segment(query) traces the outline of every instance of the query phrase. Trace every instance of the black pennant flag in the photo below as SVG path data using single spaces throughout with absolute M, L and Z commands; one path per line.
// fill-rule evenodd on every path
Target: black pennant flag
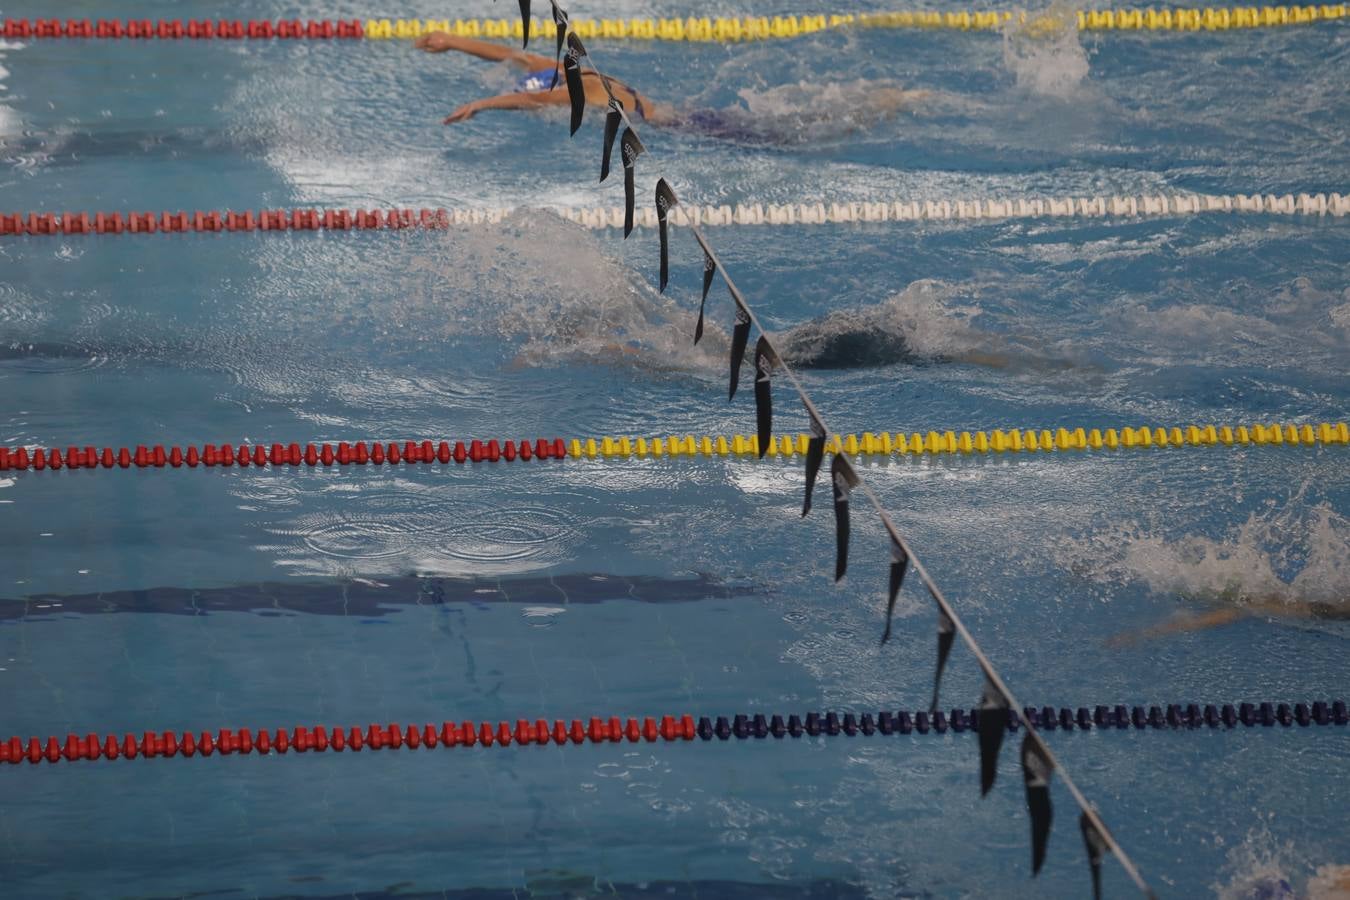
M 1039 744 L 1033 742 L 1029 733 L 1022 738 L 1021 759 L 1026 792 L 1026 797 L 1032 833 L 1032 851 L 1033 877 L 1039 872 L 1044 862 L 1053 816 L 1048 782 L 1054 769 Z
M 550 86 L 550 90 L 557 86 L 558 79 L 557 68 L 562 56 L 562 51 L 565 41 L 565 36 L 569 25 L 567 13 L 561 9 L 554 0 L 550 0 L 552 8 L 552 14 L 556 29 L 555 69 L 553 75 L 553 79 Z
M 1101 870 L 1102 860 L 1108 848 L 1105 840 L 1092 822 L 1089 815 L 1085 812 L 1080 815 L 1080 826 L 1084 840 L 1092 875 L 1094 900 L 1101 900 Z
M 888 641 L 891 635 L 893 613 L 899 592 L 902 586 L 908 563 L 908 555 L 902 546 L 892 538 L 892 558 L 889 583 L 887 613 L 885 628 L 881 641 L 883 645 Z
M 567 52 L 563 61 L 565 76 L 571 107 L 570 129 L 573 136 L 583 121 L 585 105 L 585 89 L 582 82 L 580 59 L 586 55 L 585 48 L 573 32 L 567 35 Z
M 1007 700 L 987 677 L 984 692 L 980 702 L 978 726 L 981 762 L 981 794 L 986 796 L 996 780 L 998 756 L 1008 725 L 1010 712 Z
M 704 328 L 704 310 L 706 299 L 716 271 L 716 265 L 713 259 L 705 250 L 704 255 L 704 263 L 702 296 L 694 339 L 695 345 L 699 342 L 703 334 Z
M 663 293 L 668 281 L 668 236 L 667 215 L 669 210 L 678 204 L 678 199 L 663 177 L 657 183 L 655 195 L 659 229 L 660 257 L 659 292 Z
M 836 555 L 835 582 L 841 580 L 846 575 L 850 534 L 849 499 L 851 488 L 857 484 L 857 477 L 848 461 L 841 451 L 833 456 L 831 471 L 836 521 Z
M 806 458 L 806 470 L 805 493 L 802 514 L 803 518 L 810 512 L 812 501 L 812 495 L 817 476 L 823 462 L 824 448 L 826 433 L 824 426 L 808 411 L 810 416 L 812 433 L 808 443 Z
M 772 414 L 771 381 L 772 369 L 779 362 L 776 354 L 766 338 L 762 335 L 757 342 L 755 357 L 755 370 L 756 374 L 755 389 L 757 428 L 758 456 L 762 459 L 767 452 L 772 433 Z
M 519 0 L 519 5 L 523 29 L 523 41 L 522 48 L 528 47 L 528 43 L 530 31 L 530 20 L 531 0 Z
M 611 96 L 605 122 L 600 179 L 602 184 L 609 176 L 613 144 L 623 118 L 622 113 L 623 106 L 621 102 Z
M 624 168 L 625 184 L 625 210 L 624 239 L 632 232 L 635 203 L 634 168 L 636 159 L 645 149 L 631 128 L 626 127 L 620 139 L 621 154 Z
M 733 399 L 738 387 L 741 367 L 748 340 L 751 324 L 751 320 L 747 312 L 736 302 L 736 320 L 734 325 L 730 357 L 730 375 L 729 400 Z
M 955 638 L 955 630 L 954 625 L 943 609 L 939 606 L 938 615 L 938 654 L 934 685 L 933 696 L 929 711 L 930 715 L 937 710 L 940 685 L 944 669 Z

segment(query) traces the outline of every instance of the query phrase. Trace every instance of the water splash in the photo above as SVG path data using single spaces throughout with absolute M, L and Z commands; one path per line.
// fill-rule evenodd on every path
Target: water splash
M 1143 583 L 1153 593 L 1241 607 L 1255 603 L 1324 604 L 1341 609 L 1350 604 L 1350 520 L 1336 513 L 1327 503 L 1305 506 L 1302 490 L 1283 504 L 1271 502 L 1224 537 L 1216 539 L 1195 534 L 1171 539 L 1146 526 L 1123 524 L 1082 539 L 1068 539 L 1060 551 L 1062 560 L 1071 570 L 1105 584 Z
M 1219 306 L 1205 288 L 1186 285 L 1172 286 L 1172 304 L 1158 309 L 1135 303 L 1122 308 L 1115 314 L 1119 321 L 1118 331 L 1127 335 L 1133 347 L 1144 346 L 1161 355 L 1210 363 L 1222 362 L 1265 366 L 1306 365 L 1313 359 L 1338 367 L 1350 364 L 1350 289 L 1323 289 L 1306 277 L 1297 277 L 1271 294 L 1238 295 L 1235 306 Z
M 743 143 L 757 143 L 784 146 L 825 145 L 867 131 L 921 107 L 930 95 L 927 91 L 907 89 L 894 80 L 858 78 L 852 81 L 819 83 L 805 80 L 761 89 L 743 88 L 736 92 L 742 103 L 716 110 L 686 110 L 680 114 L 680 120 L 693 130 Z
M 1019 88 L 1032 95 L 1069 99 L 1080 93 L 1089 71 L 1087 55 L 1079 39 L 1075 10 L 1058 0 L 1044 10 L 1034 13 L 1028 12 L 1024 22 L 1014 17 L 1002 28 L 1004 65 L 1015 78 Z
M 1242 843 L 1230 850 L 1220 876 L 1225 881 L 1212 885 L 1218 900 L 1292 900 L 1295 896 L 1290 881 L 1294 872 L 1305 867 L 1306 863 L 1290 841 L 1279 842 L 1272 834 L 1266 822 L 1250 830 Z
M 976 306 L 954 304 L 960 291 L 938 280 L 919 280 L 874 306 L 833 310 L 819 318 L 785 331 L 781 340 L 783 357 L 792 365 L 839 368 L 955 358 L 978 348 L 989 348 L 996 337 L 973 324 L 981 312 Z
M 1307 877 L 1314 864 L 1292 841 L 1280 841 L 1272 833 L 1267 821 L 1249 831 L 1243 842 L 1229 851 L 1225 865 L 1218 875 L 1222 880 L 1212 885 L 1218 900 L 1293 900 L 1298 897 L 1310 900 L 1350 900 L 1350 866 L 1339 864 L 1321 864 Z M 1299 883 L 1306 877 L 1306 884 L 1299 890 Z

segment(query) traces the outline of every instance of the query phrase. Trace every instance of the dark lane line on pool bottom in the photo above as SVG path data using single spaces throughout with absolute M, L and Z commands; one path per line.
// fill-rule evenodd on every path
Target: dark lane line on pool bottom
M 527 882 L 520 888 L 461 887 L 444 889 L 420 889 L 412 882 L 402 882 L 382 888 L 325 894 L 304 894 L 310 900 L 396 900 L 519 900 L 523 897 L 587 898 L 661 897 L 665 900 L 681 900 L 685 898 L 723 898 L 727 900 L 770 900 L 800 898 L 804 900 L 862 899 L 873 896 L 863 887 L 832 879 L 766 884 L 745 881 L 711 880 L 684 881 L 656 880 L 633 883 L 621 883 L 570 870 L 526 870 Z M 220 888 L 187 895 L 196 897 L 247 894 L 242 888 Z M 294 883 L 312 885 L 328 881 L 321 876 L 291 878 Z M 261 900 L 293 900 L 297 895 L 288 893 L 283 895 L 256 895 Z M 166 896 L 161 898 L 147 897 L 142 900 L 171 900 Z M 925 896 L 925 891 L 912 896 Z
M 569 605 L 625 601 L 655 604 L 690 603 L 752 595 L 763 592 L 751 586 L 726 584 L 702 573 L 681 577 L 579 574 L 506 578 L 465 578 L 412 576 L 291 583 L 269 582 L 210 588 L 166 587 L 67 595 L 37 594 L 19 598 L 0 598 L 0 622 L 54 621 L 71 614 L 148 613 L 195 616 L 219 612 L 241 612 L 264 616 L 279 616 L 292 613 L 370 618 L 398 612 L 398 606 L 434 606 L 452 603 L 488 605 L 504 603 Z

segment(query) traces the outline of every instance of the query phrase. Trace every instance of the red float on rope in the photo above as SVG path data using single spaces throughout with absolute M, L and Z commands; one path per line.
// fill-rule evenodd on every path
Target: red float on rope
M 272 232 L 357 229 L 361 230 L 442 229 L 452 224 L 452 211 L 442 208 L 371 210 L 322 210 L 296 209 L 225 211 L 200 210 L 174 213 L 165 210 L 157 216 L 152 212 L 36 212 L 0 214 L 0 235 L 121 234 L 125 232 L 134 234 L 162 232 Z
M 567 459 L 568 453 L 564 440 L 539 438 L 532 443 L 525 438 L 519 441 L 473 440 L 467 450 L 463 441 L 439 441 L 371 442 L 308 444 L 302 449 L 298 443 L 221 445 L 203 444 L 200 450 L 195 446 L 162 445 L 110 448 L 68 446 L 64 452 L 59 448 L 0 448 L 0 472 L 70 468 L 173 468 L 205 466 L 276 467 L 285 466 L 380 465 L 485 462 Z
M 198 738 L 191 732 L 144 732 L 140 739 L 128 733 L 119 741 L 116 735 L 66 735 L 63 739 L 30 737 L 26 745 L 17 735 L 0 744 L 0 763 L 16 764 L 100 759 L 209 756 L 218 751 L 222 756 L 298 752 L 333 752 L 392 749 L 433 749 L 480 744 L 484 747 L 537 744 L 593 743 L 655 741 L 658 735 L 666 741 L 691 741 L 699 734 L 693 716 L 662 716 L 660 729 L 653 718 L 623 720 L 592 718 L 588 730 L 580 720 L 554 722 L 551 730 L 546 720 L 517 720 L 513 729 L 509 722 L 444 722 L 438 727 L 433 724 L 371 724 L 366 727 L 335 728 L 297 726 L 292 729 L 258 730 L 255 738 L 250 729 L 203 731 Z

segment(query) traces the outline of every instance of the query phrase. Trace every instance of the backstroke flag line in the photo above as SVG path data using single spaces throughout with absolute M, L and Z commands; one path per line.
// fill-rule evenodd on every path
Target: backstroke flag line
M 998 756 L 1008 725 L 1010 713 L 1006 699 L 993 683 L 986 679 L 986 685 L 980 702 L 978 727 L 981 763 L 981 795 L 985 796 L 993 788 L 997 773 Z
M 846 574 L 849 537 L 849 503 L 852 490 L 862 489 L 893 541 L 884 644 L 890 633 L 894 606 L 907 568 L 912 567 L 938 607 L 938 655 L 931 711 L 936 709 L 942 675 L 958 632 L 985 674 L 986 684 L 980 708 L 981 793 L 993 788 L 1002 740 L 1015 714 L 1025 730 L 1022 759 L 1028 806 L 1032 821 L 1033 875 L 1043 863 L 1051 822 L 1048 773 L 1059 769 L 1062 782 L 1082 811 L 1080 822 L 1092 869 L 1095 896 L 1100 896 L 1100 868 L 1103 855 L 1111 852 L 1144 895 L 1154 896 L 1147 883 L 1070 777 L 1057 762 L 985 654 L 898 530 L 869 485 L 862 480 L 840 448 L 836 448 L 830 468 L 836 518 L 836 582 Z M 715 275 L 720 272 L 736 305 L 736 321 L 733 329 L 729 398 L 734 398 L 751 326 L 760 330 L 755 357 L 757 432 L 762 456 L 772 435 L 771 381 L 773 369 L 780 367 L 802 401 L 812 425 L 806 463 L 806 488 L 802 516 L 810 511 L 812 488 L 823 459 L 828 430 L 793 370 L 782 362 L 768 335 L 695 223 L 688 227 L 704 252 L 704 275 L 695 343 L 702 338 L 707 294 Z M 584 61 L 601 80 L 610 99 L 600 180 L 608 175 L 608 159 L 619 123 L 625 124 L 620 144 L 625 174 L 625 239 L 632 232 L 634 211 L 634 170 L 636 158 L 645 151 L 631 119 L 614 96 L 608 79 L 569 29 L 567 13 L 551 0 L 558 37 L 558 57 L 566 40 L 569 46 L 567 70 L 572 103 L 572 130 L 577 130 L 584 112 L 584 86 L 580 82 L 580 67 Z M 668 283 L 668 237 L 666 216 L 677 201 L 669 184 L 661 178 L 655 199 L 661 231 L 661 289 Z
M 587 55 L 584 47 L 574 33 L 567 35 L 567 51 L 563 61 L 565 76 L 571 107 L 570 134 L 575 135 L 583 120 L 585 105 L 585 90 L 583 84 L 580 65 L 580 60 Z
M 1037 876 L 1044 862 L 1053 815 L 1049 789 L 1049 783 L 1053 768 L 1050 762 L 1038 745 L 1026 734 L 1021 745 L 1021 758 L 1032 837 L 1032 874 Z
M 755 391 L 758 457 L 762 459 L 767 452 L 772 435 L 772 411 L 771 382 L 772 370 L 777 362 L 777 357 L 767 338 L 762 335 L 757 342 L 754 361 L 756 374 Z
M 613 144 L 618 132 L 618 128 L 623 119 L 622 103 L 610 96 L 604 129 L 600 179 L 601 184 L 606 180 L 610 172 Z
M 811 424 L 812 433 L 808 443 L 805 471 L 805 494 L 801 516 L 805 517 L 810 511 L 812 503 L 812 494 L 823 459 L 826 436 L 825 429 L 812 417 Z
M 668 282 L 668 267 L 669 263 L 668 248 L 668 232 L 667 217 L 669 210 L 678 204 L 678 199 L 664 178 L 660 178 L 657 183 L 655 194 L 655 202 L 658 216 L 660 251 L 659 292 L 663 294 Z
M 908 562 L 908 554 L 900 543 L 891 539 L 892 556 L 888 589 L 888 598 L 885 628 L 881 640 L 882 645 L 887 643 L 890 638 L 895 605 L 902 586 Z
M 707 297 L 716 272 L 716 267 L 711 257 L 705 251 L 704 256 L 704 265 L 702 287 L 702 292 L 694 338 L 694 344 L 697 345 L 701 339 L 704 329 L 704 314 Z

